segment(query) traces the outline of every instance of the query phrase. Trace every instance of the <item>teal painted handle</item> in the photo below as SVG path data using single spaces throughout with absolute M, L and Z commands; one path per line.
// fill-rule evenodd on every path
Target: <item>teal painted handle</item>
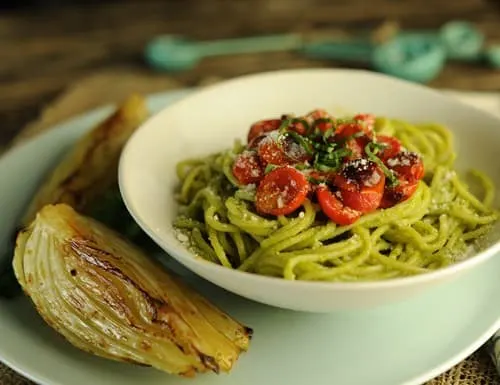
M 428 39 L 433 39 L 443 46 L 449 59 L 465 61 L 472 61 L 480 59 L 482 55 L 482 49 L 485 39 L 484 34 L 469 22 L 456 20 L 446 23 L 438 30 L 406 30 L 400 33 L 399 36 L 417 36 Z
M 470 23 L 461 21 L 457 21 L 447 23 L 439 30 L 439 38 L 447 53 L 447 57 L 451 59 L 463 60 L 468 61 L 472 61 L 480 59 L 482 54 L 482 49 L 485 37 L 481 31 L 480 31 Z
M 187 70 L 195 67 L 203 57 L 258 52 L 299 50 L 303 54 L 312 58 L 370 63 L 383 72 L 418 81 L 431 78 L 444 63 L 442 56 L 444 51 L 445 58 L 469 61 L 487 60 L 491 66 L 496 68 L 500 66 L 498 48 L 483 50 L 484 35 L 470 23 L 459 21 L 446 23 L 439 31 L 403 32 L 382 45 L 374 45 L 369 38 L 354 39 L 344 42 L 327 42 L 305 43 L 302 36 L 296 33 L 200 42 L 195 42 L 176 36 L 166 35 L 155 38 L 145 48 L 145 58 L 151 66 L 160 70 L 175 71 Z M 425 74 L 426 68 L 429 72 Z
M 358 62 L 370 62 L 374 47 L 372 43 L 368 40 L 363 40 L 344 42 L 329 42 L 308 44 L 301 51 L 303 54 L 312 58 L 335 60 L 342 60 Z
M 273 35 L 256 37 L 219 40 L 193 43 L 198 50 L 201 56 L 208 56 L 225 55 L 246 53 L 295 50 L 301 47 L 303 43 L 303 40 L 300 34 L 286 34 L 284 35 Z
M 302 37 L 298 34 L 285 34 L 283 35 L 275 35 L 247 38 L 200 42 L 191 41 L 182 37 L 173 35 L 161 35 L 150 41 L 145 48 L 145 59 L 150 66 L 159 70 L 172 72 L 188 70 L 193 68 L 205 57 L 210 56 L 257 52 L 293 50 L 302 46 Z
M 444 66 L 446 59 L 446 51 L 438 41 L 429 36 L 411 35 L 396 36 L 396 38 L 377 47 L 374 51 L 372 62 L 374 68 L 379 71 L 393 76 L 416 82 L 425 83 L 435 78 L 441 71 Z
M 485 58 L 491 67 L 495 68 L 496 69 L 500 69 L 500 45 L 496 45 L 486 49 L 484 53 Z
M 302 49 L 303 53 L 310 57 L 333 60 L 345 60 L 368 63 L 381 72 L 405 79 L 418 82 L 426 82 L 434 78 L 443 68 L 446 57 L 446 53 L 439 41 L 429 35 L 400 35 L 381 45 L 376 45 L 367 40 L 363 40 L 341 43 L 321 43 L 308 45 Z

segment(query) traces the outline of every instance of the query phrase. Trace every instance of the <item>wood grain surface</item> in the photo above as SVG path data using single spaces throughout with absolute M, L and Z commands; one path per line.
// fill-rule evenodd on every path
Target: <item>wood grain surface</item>
M 49 1 L 47 6 L 35 8 L 22 8 L 0 12 L 0 115 L 2 122 L 0 129 L 0 144 L 4 144 L 16 134 L 25 123 L 36 117 L 41 108 L 73 82 L 96 71 L 104 70 L 111 71 L 132 68 L 136 71 L 150 72 L 141 59 L 143 47 L 155 35 L 167 33 L 180 34 L 199 39 L 209 39 L 295 31 L 329 31 L 333 33 L 355 33 L 378 25 L 385 20 L 396 20 L 405 28 L 437 28 L 445 22 L 454 19 L 474 21 L 487 35 L 489 41 L 500 42 L 500 13 L 499 0 L 312 0 L 144 0 L 124 1 L 73 4 L 63 1 Z M 225 78 L 265 70 L 317 66 L 336 66 L 340 63 L 308 60 L 292 53 L 270 53 L 222 57 L 204 60 L 195 70 L 174 76 L 183 85 L 193 85 L 209 75 Z M 449 63 L 439 78 L 430 84 L 439 87 L 480 90 L 500 90 L 500 72 L 476 65 Z

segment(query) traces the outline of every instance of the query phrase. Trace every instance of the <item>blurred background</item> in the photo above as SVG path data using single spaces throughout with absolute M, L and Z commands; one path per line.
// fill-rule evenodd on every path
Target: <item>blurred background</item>
M 3 0 L 0 4 L 0 113 L 1 118 L 0 143 L 4 144 L 17 134 L 29 122 L 34 120 L 64 92 L 94 79 L 94 87 L 100 88 L 102 93 L 111 93 L 128 92 L 135 85 L 140 92 L 154 92 L 168 88 L 191 87 L 243 74 L 274 69 L 306 67 L 373 67 L 369 61 L 315 58 L 289 51 L 229 55 L 203 58 L 193 69 L 172 73 L 158 72 L 145 61 L 144 48 L 153 38 L 163 34 L 174 34 L 196 40 L 209 40 L 295 32 L 348 40 L 362 35 L 364 40 L 376 33 L 390 33 L 396 26 L 403 30 L 417 30 L 436 31 L 449 21 L 460 20 L 469 22 L 484 34 L 484 45 L 500 44 L 500 0 L 204 0 Z M 434 87 L 462 90 L 487 91 L 500 91 L 500 70 L 481 62 L 447 61 L 437 75 L 426 83 Z M 86 101 L 85 107 L 93 107 L 93 103 Z M 98 98 L 94 92 L 89 98 Z M 94 103 L 109 101 L 105 98 Z

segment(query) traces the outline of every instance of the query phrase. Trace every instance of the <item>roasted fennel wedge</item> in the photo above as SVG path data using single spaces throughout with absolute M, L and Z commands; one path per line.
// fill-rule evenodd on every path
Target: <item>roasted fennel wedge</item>
M 46 177 L 30 203 L 21 221 L 24 226 L 31 222 L 38 211 L 46 204 L 65 203 L 71 206 L 79 212 L 85 213 L 97 202 L 101 199 L 102 195 L 117 184 L 117 170 L 119 158 L 126 142 L 139 126 L 149 115 L 145 100 L 141 95 L 131 95 L 108 117 L 94 127 L 77 141 L 69 151 Z
M 75 346 L 88 352 L 111 359 L 151 366 L 169 373 L 192 377 L 196 372 L 229 372 L 241 353 L 248 349 L 252 331 L 218 309 L 201 296 L 169 274 L 157 263 L 148 258 L 142 251 L 117 233 L 91 218 L 82 215 L 66 204 L 44 205 L 30 225 L 20 232 L 17 239 L 13 265 L 17 279 L 46 322 Z
M 110 115 L 95 125 L 72 145 L 64 156 L 45 177 L 20 220 L 20 228 L 25 227 L 31 222 L 38 211 L 46 204 L 67 203 L 78 211 L 97 219 L 126 236 L 137 244 L 150 248 L 154 247 L 154 243 L 149 240 L 133 220 L 126 210 L 118 192 L 117 169 L 119 157 L 126 142 L 144 120 L 150 115 L 144 97 L 140 95 L 132 95 L 124 99 Z M 5 265 L 0 264 L 0 297 L 9 298 L 15 297 L 20 291 L 9 264 Z

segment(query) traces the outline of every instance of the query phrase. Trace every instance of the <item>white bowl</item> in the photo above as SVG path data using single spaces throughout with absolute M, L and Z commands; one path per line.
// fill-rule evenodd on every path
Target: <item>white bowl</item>
M 186 157 L 201 156 L 230 147 L 235 137 L 244 138 L 251 123 L 265 117 L 279 116 L 283 113 L 304 113 L 318 107 L 334 110 L 341 108 L 354 112 L 368 112 L 415 121 L 432 121 L 446 124 L 453 131 L 458 154 L 457 167 L 476 167 L 486 172 L 500 186 L 500 163 L 498 159 L 500 139 L 500 120 L 494 116 L 463 104 L 456 100 L 426 87 L 365 71 L 324 69 L 307 69 L 264 73 L 237 78 L 203 89 L 166 108 L 146 122 L 130 139 L 122 155 L 119 172 L 120 188 L 125 202 L 131 214 L 152 239 L 174 258 L 192 271 L 219 286 L 247 298 L 274 306 L 302 311 L 325 312 L 348 308 L 368 307 L 405 299 L 432 286 L 452 279 L 484 262 L 499 251 L 500 225 L 494 228 L 484 251 L 464 261 L 431 273 L 387 281 L 344 283 L 290 281 L 231 270 L 195 257 L 176 239 L 172 224 L 178 210 L 173 194 L 178 182 L 175 171 L 175 164 Z

